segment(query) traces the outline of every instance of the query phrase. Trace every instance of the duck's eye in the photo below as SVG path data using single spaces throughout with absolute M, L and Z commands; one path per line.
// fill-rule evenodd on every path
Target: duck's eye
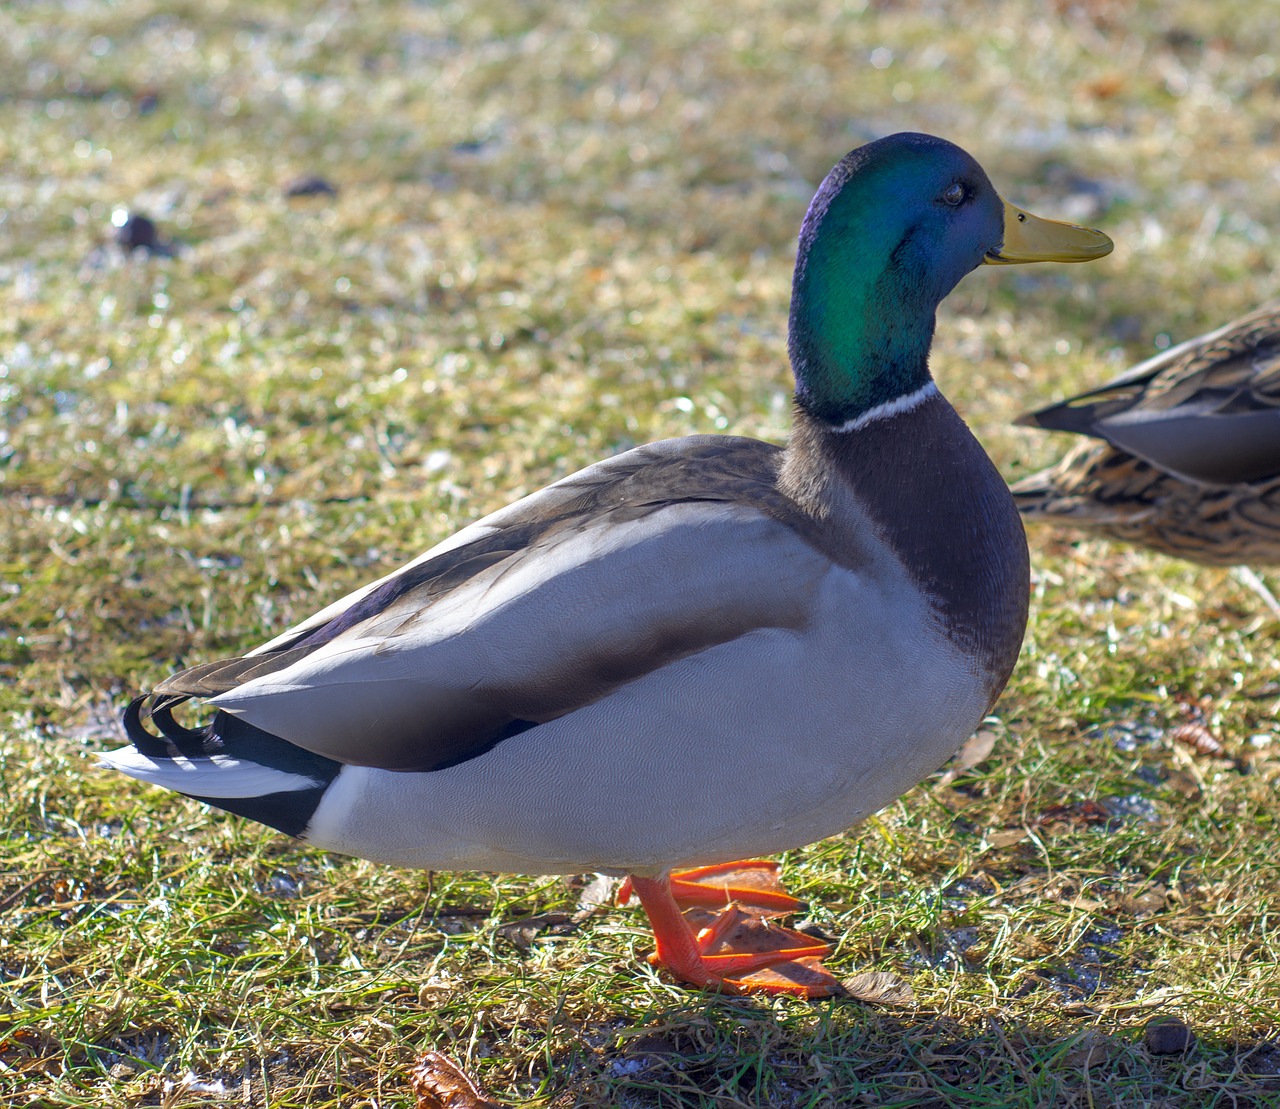
M 964 184 L 957 182 L 949 186 L 941 196 L 941 200 L 946 204 L 953 207 L 958 206 L 966 200 L 968 194 Z

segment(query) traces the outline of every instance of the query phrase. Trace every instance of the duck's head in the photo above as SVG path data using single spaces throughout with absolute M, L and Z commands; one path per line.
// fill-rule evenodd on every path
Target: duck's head
M 922 388 L 929 380 L 927 360 L 937 306 L 965 274 L 982 264 L 1012 264 L 1039 261 L 1085 261 L 1109 254 L 1113 244 L 1102 232 L 1036 217 L 1001 200 L 981 166 L 959 146 L 929 135 L 904 133 L 883 138 L 852 151 L 827 176 L 812 201 L 802 227 L 793 286 L 789 344 L 800 405 L 819 420 L 838 425 Z

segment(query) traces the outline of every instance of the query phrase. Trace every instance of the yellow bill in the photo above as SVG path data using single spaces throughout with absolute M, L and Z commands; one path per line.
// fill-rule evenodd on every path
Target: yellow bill
M 983 260 L 986 265 L 1017 264 L 1045 261 L 1064 262 L 1083 262 L 1103 257 L 1113 250 L 1112 240 L 1100 231 L 1065 222 L 1043 219 L 1004 201 L 1004 241 L 999 250 L 988 252 Z

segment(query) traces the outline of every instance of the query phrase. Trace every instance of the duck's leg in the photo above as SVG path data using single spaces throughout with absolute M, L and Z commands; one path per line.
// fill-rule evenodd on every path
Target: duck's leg
M 695 933 L 677 901 L 671 877 L 647 878 L 630 876 L 626 892 L 636 893 L 650 918 L 657 949 L 649 961 L 666 967 L 677 977 L 700 988 L 717 989 L 734 994 L 753 992 L 782 993 L 811 998 L 833 996 L 844 992 L 838 981 L 821 966 L 821 957 L 829 953 L 829 946 L 803 934 L 768 923 L 762 916 L 730 905 L 714 917 L 710 925 Z M 722 897 L 716 904 L 725 905 Z

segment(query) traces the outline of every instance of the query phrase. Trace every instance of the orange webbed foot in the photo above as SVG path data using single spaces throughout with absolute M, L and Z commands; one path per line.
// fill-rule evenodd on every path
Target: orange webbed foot
M 657 947 L 649 962 L 664 966 L 681 979 L 696 986 L 737 994 L 760 992 L 812 998 L 835 996 L 845 992 L 839 982 L 822 966 L 821 959 L 831 952 L 829 945 L 797 931 L 777 925 L 771 920 L 803 905 L 782 889 L 776 862 L 750 861 L 680 871 L 659 879 L 628 877 L 618 895 L 623 904 L 636 892 L 651 920 Z
M 675 871 L 670 874 L 673 896 L 683 909 L 696 906 L 715 908 L 736 904 L 758 915 L 780 915 L 803 910 L 804 902 L 788 893 L 783 886 L 780 877 L 780 864 L 771 860 L 748 860 Z

